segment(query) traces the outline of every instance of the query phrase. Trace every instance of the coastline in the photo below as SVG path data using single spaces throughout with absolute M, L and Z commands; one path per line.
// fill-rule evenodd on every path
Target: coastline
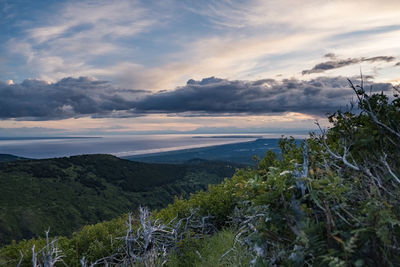
M 71 156 L 89 154 L 110 154 L 118 157 L 153 156 L 159 153 L 178 153 L 185 152 L 192 149 L 210 148 L 223 145 L 231 145 L 251 142 L 261 138 L 270 139 L 278 139 L 283 136 L 280 134 L 213 134 L 208 135 L 204 134 L 189 134 L 169 135 L 150 135 L 86 137 L 78 137 L 68 138 L 62 137 L 40 138 L 42 139 L 35 138 L 11 139 L 0 139 L 0 153 L 14 155 L 26 158 L 39 159 Z M 296 135 L 286 135 L 301 139 L 307 136 L 298 134 Z

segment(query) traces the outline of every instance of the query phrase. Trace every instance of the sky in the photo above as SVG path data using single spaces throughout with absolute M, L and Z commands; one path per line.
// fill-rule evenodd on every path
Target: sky
M 373 90 L 391 93 L 393 85 L 400 84 L 400 0 L 303 0 L 251 0 L 245 1 L 223 0 L 173 0 L 153 1 L 127 0 L 85 1 L 63 0 L 0 0 L 0 136 L 87 135 L 154 133 L 207 133 L 306 132 L 314 129 L 316 119 L 326 125 L 326 113 L 346 108 L 354 98 L 347 79 L 359 82 L 361 72 L 365 83 L 372 85 Z

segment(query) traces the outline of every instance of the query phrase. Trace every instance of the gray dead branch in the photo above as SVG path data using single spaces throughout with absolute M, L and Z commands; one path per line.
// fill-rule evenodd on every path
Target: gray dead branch
M 213 233 L 215 229 L 214 225 L 210 222 L 213 216 L 201 216 L 198 210 L 192 209 L 186 217 L 180 219 L 176 218 L 166 223 L 159 220 L 152 219 L 149 210 L 144 207 L 139 207 L 139 225 L 135 228 L 134 218 L 131 212 L 128 215 L 127 230 L 125 236 L 115 238 L 123 241 L 123 246 L 119 248 L 118 252 L 105 258 L 99 259 L 87 265 L 85 258 L 81 258 L 81 267 L 91 267 L 100 265 L 105 266 L 162 266 L 166 264 L 168 254 L 175 249 L 178 242 L 185 238 L 189 231 L 201 235 L 205 235 Z
M 52 239 L 54 240 L 50 241 L 49 236 L 50 229 L 49 228 L 46 232 L 45 230 L 46 238 L 46 244 L 43 248 L 36 252 L 35 249 L 35 245 L 33 245 L 32 250 L 32 266 L 35 267 L 53 267 L 59 262 L 63 262 L 63 256 L 62 251 L 58 248 L 57 239 Z M 22 257 L 23 256 L 21 252 L 21 259 Z M 19 262 L 22 262 L 22 258 L 21 261 Z M 41 257 L 38 256 L 41 255 Z

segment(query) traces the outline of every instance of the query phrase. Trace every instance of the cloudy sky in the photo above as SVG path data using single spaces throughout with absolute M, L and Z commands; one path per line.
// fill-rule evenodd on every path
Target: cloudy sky
M 346 79 L 358 80 L 361 70 L 365 79 L 376 90 L 390 92 L 392 84 L 400 83 L 400 0 L 350 0 L 343 1 L 327 0 L 251 0 L 247 1 L 221 0 L 187 0 L 141 1 L 137 0 L 100 1 L 0 0 L 0 135 L 60 135 L 178 132 L 263 132 L 306 131 L 314 128 L 315 119 L 323 121 L 325 114 L 346 106 L 353 96 Z

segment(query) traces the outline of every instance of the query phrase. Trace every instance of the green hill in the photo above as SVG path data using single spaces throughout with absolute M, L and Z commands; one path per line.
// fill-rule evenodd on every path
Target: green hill
M 0 154 L 0 162 L 8 162 L 20 160 L 27 160 L 27 158 L 19 157 L 14 155 L 8 154 Z
M 142 163 L 125 160 L 109 155 L 85 155 L 62 158 L 6 162 L 0 163 L 0 244 L 6 244 L 14 240 L 36 237 L 43 234 L 45 229 L 50 228 L 53 235 L 68 235 L 77 230 L 84 225 L 114 218 L 131 210 L 135 210 L 140 205 L 144 205 L 154 208 L 160 208 L 172 202 L 175 195 L 183 195 L 206 188 L 208 184 L 221 182 L 224 178 L 232 175 L 237 166 L 221 162 L 194 161 L 179 165 L 171 164 L 154 164 Z

